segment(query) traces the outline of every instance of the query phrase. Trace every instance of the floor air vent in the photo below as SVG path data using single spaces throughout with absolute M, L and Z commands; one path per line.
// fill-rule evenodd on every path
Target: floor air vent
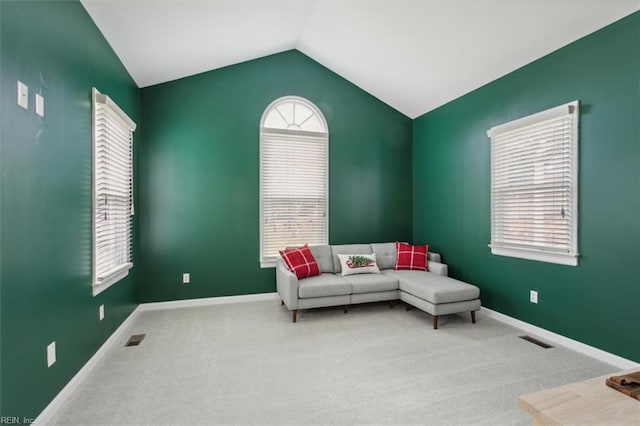
M 545 349 L 552 348 L 554 347 L 550 345 L 537 339 L 527 335 L 523 335 L 518 337 L 522 339 L 539 346 Z
M 125 345 L 125 347 L 132 346 L 138 346 L 147 334 L 138 334 L 136 335 L 132 335 L 128 340 Z

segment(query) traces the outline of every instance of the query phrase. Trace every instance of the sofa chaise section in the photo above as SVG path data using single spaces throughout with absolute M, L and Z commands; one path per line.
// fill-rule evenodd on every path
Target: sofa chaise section
M 414 306 L 432 315 L 434 329 L 438 329 L 438 316 L 463 312 L 470 312 L 473 324 L 475 321 L 475 311 L 480 309 L 479 289 L 475 286 L 441 275 L 431 274 L 427 277 L 419 271 L 395 270 L 386 270 L 381 273 L 399 279 L 400 299 L 409 305 Z

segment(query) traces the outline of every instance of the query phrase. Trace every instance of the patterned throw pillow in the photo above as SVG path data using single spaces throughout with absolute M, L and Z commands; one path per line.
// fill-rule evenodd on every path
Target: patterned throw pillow
M 397 255 L 394 270 L 413 270 L 428 271 L 427 257 L 428 249 L 428 245 L 408 245 L 410 244 L 396 242 Z
M 319 275 L 320 273 L 318 265 L 307 244 L 303 246 L 294 248 L 289 248 L 279 251 L 288 269 L 295 274 L 298 279 Z
M 340 262 L 342 271 L 341 274 L 344 276 L 356 274 L 373 273 L 381 273 L 376 262 L 376 258 L 375 254 L 337 254 L 338 258 Z

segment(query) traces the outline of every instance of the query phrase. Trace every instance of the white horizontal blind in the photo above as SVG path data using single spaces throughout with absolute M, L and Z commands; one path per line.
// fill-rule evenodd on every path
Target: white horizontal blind
M 279 131 L 263 129 L 261 136 L 261 257 L 262 262 L 276 258 L 279 251 L 286 247 L 305 244 L 314 245 L 328 243 L 327 199 L 328 173 L 328 138 L 326 133 L 317 133 L 293 131 Z
M 577 248 L 577 136 L 578 104 L 575 102 L 491 129 L 489 133 L 491 140 L 491 245 L 493 253 L 566 264 L 576 264 Z
M 133 201 L 133 132 L 136 125 L 106 96 L 96 92 L 94 94 L 94 286 L 108 285 L 122 278 L 132 265 L 132 229 Z

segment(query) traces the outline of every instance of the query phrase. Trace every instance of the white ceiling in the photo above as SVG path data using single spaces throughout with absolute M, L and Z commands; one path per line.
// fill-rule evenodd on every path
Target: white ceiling
M 248 0 L 242 1 L 80 0 L 138 85 L 144 87 L 292 49 L 297 49 L 408 116 L 414 118 L 516 69 L 565 45 L 640 9 L 640 0 L 530 0 L 332 1 L 294 1 Z

